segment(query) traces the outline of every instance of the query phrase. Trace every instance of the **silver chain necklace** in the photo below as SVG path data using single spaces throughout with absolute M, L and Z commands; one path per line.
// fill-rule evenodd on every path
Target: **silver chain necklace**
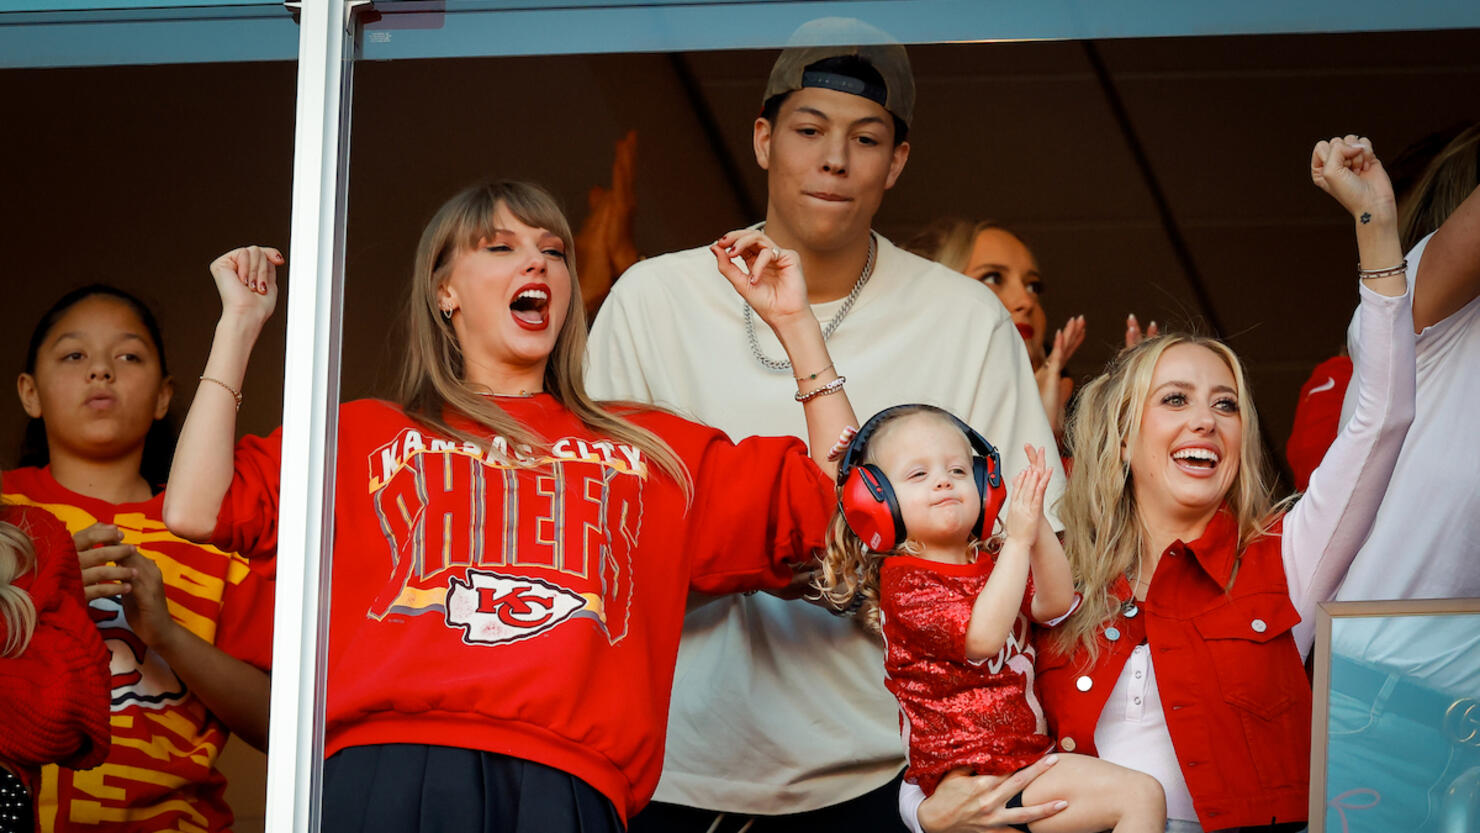
M 825 341 L 831 337 L 851 309 L 862 290 L 871 277 L 875 264 L 877 245 L 874 235 L 870 231 L 867 259 L 858 279 L 835 314 L 823 328 L 822 334 Z M 791 372 L 792 366 L 790 360 L 777 360 L 767 357 L 761 350 L 758 342 L 754 320 L 754 311 L 748 303 L 742 301 L 744 321 L 749 346 L 753 356 L 763 367 L 774 372 Z

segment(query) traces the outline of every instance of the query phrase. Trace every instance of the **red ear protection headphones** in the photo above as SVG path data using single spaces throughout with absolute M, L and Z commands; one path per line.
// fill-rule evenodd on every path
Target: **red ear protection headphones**
M 851 531 L 873 552 L 888 552 L 906 539 L 906 531 L 900 508 L 892 487 L 884 473 L 874 464 L 857 462 L 864 456 L 870 438 L 882 425 L 902 411 L 936 413 L 948 419 L 966 435 L 973 450 L 973 479 L 984 502 L 971 533 L 979 538 L 998 515 L 1006 499 L 1006 491 L 1002 474 L 1000 456 L 995 448 L 975 430 L 948 411 L 929 405 L 907 404 L 887 408 L 870 418 L 851 441 L 838 469 L 839 509 Z

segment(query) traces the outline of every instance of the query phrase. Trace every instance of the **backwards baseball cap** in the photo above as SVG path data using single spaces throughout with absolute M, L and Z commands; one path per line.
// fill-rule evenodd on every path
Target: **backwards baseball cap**
M 830 17 L 809 21 L 797 29 L 773 65 L 762 101 L 763 105 L 774 97 L 806 88 L 830 89 L 861 96 L 879 104 L 909 128 L 912 119 L 915 96 L 914 79 L 905 48 L 885 32 L 857 19 Z M 828 59 L 846 56 L 856 57 L 871 66 L 883 80 L 882 86 L 815 65 Z M 854 42 L 850 45 L 839 45 L 839 41 Z

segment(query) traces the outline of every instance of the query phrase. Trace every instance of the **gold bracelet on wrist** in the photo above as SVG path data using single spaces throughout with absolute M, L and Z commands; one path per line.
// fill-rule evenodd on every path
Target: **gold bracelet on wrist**
M 819 376 L 829 370 L 834 368 L 834 364 L 830 362 L 827 366 L 816 372 L 805 376 L 798 376 L 794 377 L 794 381 L 799 382 L 816 380 L 815 379 Z
M 218 385 L 228 391 L 234 398 L 235 409 L 239 411 L 243 401 L 243 396 L 240 391 L 223 381 L 210 376 L 202 375 L 199 380 L 205 382 L 210 382 Z

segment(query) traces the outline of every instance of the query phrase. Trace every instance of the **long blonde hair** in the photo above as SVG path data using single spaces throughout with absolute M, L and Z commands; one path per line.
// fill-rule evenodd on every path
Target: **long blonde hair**
M 1277 515 L 1268 464 L 1258 429 L 1258 421 L 1244 369 L 1234 352 L 1218 340 L 1192 335 L 1169 334 L 1147 339 L 1113 359 L 1101 375 L 1084 387 L 1067 429 L 1074 464 L 1058 512 L 1065 526 L 1065 550 L 1083 599 L 1079 608 L 1052 632 L 1057 648 L 1066 653 L 1087 648 L 1091 661 L 1098 655 L 1098 628 L 1118 615 L 1120 602 L 1111 595 L 1110 586 L 1133 570 L 1147 546 L 1145 529 L 1139 516 L 1125 450 L 1135 448 L 1155 368 L 1162 355 L 1171 347 L 1187 343 L 1209 349 L 1225 363 L 1234 377 L 1242 428 L 1242 441 L 1237 473 L 1224 502 L 1238 523 L 1238 553 L 1266 532 Z
M 954 271 L 964 274 L 970 265 L 970 258 L 976 239 L 981 232 L 993 229 L 1000 230 L 1021 240 L 1018 235 L 994 220 L 984 220 L 973 223 L 965 219 L 948 217 L 935 221 L 920 231 L 904 245 L 906 250 L 939 263 Z
M 474 435 L 449 425 L 443 415 L 445 410 L 461 413 L 507 441 L 514 447 L 545 448 L 550 441 L 508 415 L 491 397 L 481 395 L 464 381 L 464 357 L 454 329 L 440 314 L 438 291 L 449 276 L 456 257 L 494 234 L 493 215 L 501 205 L 525 225 L 550 231 L 560 237 L 568 254 L 575 251 L 570 227 L 554 198 L 540 186 L 516 181 L 493 181 L 468 187 L 444 203 L 423 231 L 416 253 L 406 320 L 408 337 L 396 397 L 408 415 L 437 431 L 489 449 L 490 435 Z M 684 463 L 663 439 L 597 403 L 585 390 L 584 379 L 587 328 L 573 259 L 570 264 L 572 289 L 564 323 L 544 369 L 544 389 L 592 431 L 634 447 L 679 485 L 687 501 L 692 499 L 692 482 Z
M 26 591 L 13 585 L 14 580 L 35 567 L 35 551 L 31 539 L 18 527 L 10 522 L 0 521 L 0 620 L 5 624 L 5 641 L 0 646 L 0 657 L 18 656 L 29 644 L 35 628 L 36 614 L 34 602 Z
M 1404 251 L 1411 249 L 1425 236 L 1435 231 L 1480 184 L 1480 122 L 1462 131 L 1441 150 L 1427 166 L 1416 184 L 1404 195 L 1399 212 L 1399 228 Z
M 900 542 L 891 550 L 881 553 L 870 550 L 848 525 L 843 513 L 835 512 L 829 527 L 819 573 L 814 579 L 813 586 L 822 600 L 839 610 L 852 610 L 868 631 L 879 634 L 882 630 L 879 587 L 880 568 L 884 559 L 893 555 L 918 553 L 919 549 L 915 543 L 907 539 Z M 955 427 L 944 410 L 929 405 L 914 404 L 895 407 L 872 427 L 861 457 L 853 461 L 856 466 L 876 462 L 875 450 L 881 438 L 901 419 L 918 414 L 929 414 Z M 968 545 L 973 550 L 985 547 L 984 543 L 973 538 Z

